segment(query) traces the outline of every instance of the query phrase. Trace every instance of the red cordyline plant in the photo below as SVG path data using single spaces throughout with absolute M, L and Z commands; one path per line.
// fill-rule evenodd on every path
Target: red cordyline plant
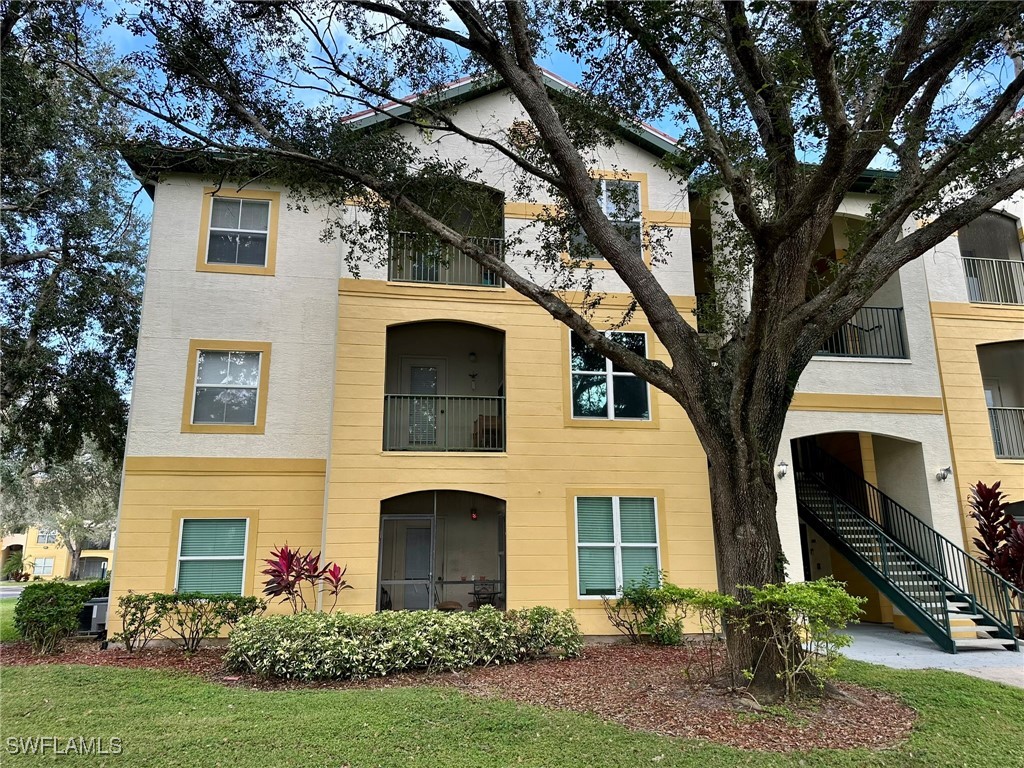
M 312 550 L 304 554 L 299 549 L 292 549 L 286 544 L 271 552 L 272 557 L 264 561 L 268 567 L 261 572 L 268 577 L 264 583 L 263 593 L 271 599 L 280 597 L 282 602 L 289 602 L 294 613 L 310 609 L 303 590 L 308 585 L 313 596 L 319 591 L 334 598 L 331 610 L 336 606 L 340 591 L 353 588 L 344 579 L 347 568 L 341 568 L 335 563 L 327 563 L 321 568 L 320 563 L 321 553 L 314 554 Z
M 979 537 L 972 540 L 980 553 L 980 559 L 987 565 L 1020 590 L 1024 591 L 1024 524 L 1020 524 L 1006 511 L 1009 505 L 1000 489 L 1000 481 L 991 486 L 979 482 L 970 488 L 970 516 L 976 521 Z

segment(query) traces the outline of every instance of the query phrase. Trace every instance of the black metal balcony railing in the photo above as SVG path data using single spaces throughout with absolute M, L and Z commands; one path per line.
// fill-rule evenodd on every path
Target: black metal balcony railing
M 482 266 L 454 247 L 441 243 L 429 236 L 417 233 L 398 231 L 391 234 L 389 260 L 389 279 L 394 281 L 454 285 L 499 287 L 504 283 L 496 273 Z M 480 238 L 474 237 L 469 240 L 492 255 L 503 258 L 504 238 Z
M 397 394 L 385 395 L 383 449 L 387 451 L 495 452 L 505 451 L 505 397 L 482 397 Z
M 988 410 L 996 458 L 1024 459 L 1024 407 L 990 407 Z
M 1024 261 L 1017 260 L 964 257 L 963 262 L 970 302 L 981 303 L 1024 304 Z
M 862 307 L 849 321 L 827 340 L 817 354 L 822 356 L 868 358 L 908 359 L 905 338 L 905 329 L 903 309 L 898 307 Z

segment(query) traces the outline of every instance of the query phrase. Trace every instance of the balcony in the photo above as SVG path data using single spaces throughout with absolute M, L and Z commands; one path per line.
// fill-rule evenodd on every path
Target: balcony
M 504 284 L 496 273 L 482 266 L 454 247 L 440 243 L 434 238 L 423 234 L 398 230 L 391 235 L 389 257 L 389 279 L 393 281 L 449 285 L 499 287 Z M 502 260 L 504 240 L 499 237 L 470 237 L 470 241 L 490 254 Z
M 384 410 L 384 451 L 438 451 L 447 452 L 470 451 L 504 451 L 505 398 L 425 395 L 386 395 Z
M 997 458 L 1024 459 L 1024 407 L 988 407 L 995 454 Z
M 1006 259 L 963 257 L 964 268 L 968 291 L 969 300 L 975 303 L 1024 304 L 1024 261 Z
M 505 450 L 506 407 L 503 384 L 504 333 L 481 325 L 457 322 L 427 321 L 394 326 L 388 329 L 383 414 L 383 451 L 480 452 L 501 452 Z
M 830 357 L 900 359 L 908 359 L 905 335 L 905 325 L 902 307 L 862 307 L 853 317 L 824 343 L 816 355 Z

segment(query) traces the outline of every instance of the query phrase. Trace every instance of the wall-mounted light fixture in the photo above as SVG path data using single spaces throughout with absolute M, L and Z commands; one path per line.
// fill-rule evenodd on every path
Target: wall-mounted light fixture
M 776 470 L 777 477 L 782 480 L 788 473 L 788 464 L 783 460 L 777 465 Z
M 951 465 L 944 468 L 940 468 L 936 474 L 936 479 L 939 481 L 945 481 L 952 473 Z

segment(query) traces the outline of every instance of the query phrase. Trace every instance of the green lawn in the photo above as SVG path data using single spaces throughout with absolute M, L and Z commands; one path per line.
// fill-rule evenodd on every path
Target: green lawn
M 703 743 L 634 733 L 588 716 L 471 697 L 449 689 L 421 688 L 375 690 L 264 692 L 227 688 L 191 677 L 146 671 L 52 665 L 6 668 L 2 674 L 4 738 L 37 736 L 122 738 L 124 752 L 118 757 L 74 756 L 75 765 L 190 766 L 315 766 L 459 768 L 642 766 L 720 768 L 743 766 L 811 768 L 936 767 L 1008 768 L 1024 765 L 1024 691 L 945 672 L 911 672 L 847 663 L 843 678 L 896 692 L 921 713 L 921 721 L 910 742 L 897 750 L 824 752 L 789 755 L 745 752 Z M 54 756 L 9 756 L 4 740 L 4 766 L 52 765 Z
M 18 598 L 14 597 L 8 598 L 0 598 L 0 642 L 4 642 L 17 640 L 18 636 L 13 624 L 13 611 Z

